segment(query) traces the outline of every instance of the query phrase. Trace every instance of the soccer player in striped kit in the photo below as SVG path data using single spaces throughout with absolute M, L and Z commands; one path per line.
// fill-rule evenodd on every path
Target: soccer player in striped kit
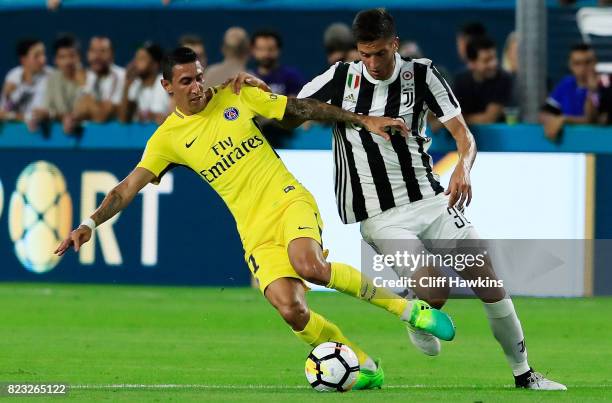
M 425 248 L 419 240 L 475 240 L 479 238 L 472 225 L 463 214 L 464 206 L 469 205 L 472 195 L 470 172 L 476 156 L 475 141 L 461 114 L 461 108 L 450 88 L 430 59 L 402 58 L 398 53 L 399 41 L 392 16 L 384 8 L 359 11 L 353 23 L 353 32 L 361 59 L 351 63 L 339 62 L 304 86 L 297 97 L 316 99 L 362 115 L 401 118 L 412 131 L 407 138 L 397 135 L 391 136 L 389 141 L 358 126 L 339 122 L 333 126 L 333 142 L 335 190 L 339 214 L 344 223 L 360 222 L 362 237 L 379 253 L 392 256 L 398 252 L 398 240 L 409 240 L 412 245 L 419 244 L 417 252 Z M 511 299 L 503 288 L 473 288 L 474 293 L 481 299 L 493 334 L 501 346 L 514 376 L 516 387 L 538 390 L 566 390 L 566 386 L 548 379 L 530 367 L 522 328 Z M 426 136 L 426 117 L 431 110 L 454 137 L 460 157 L 446 191 L 442 186 L 437 175 L 432 171 L 432 158 L 427 152 L 432 139 Z M 440 342 L 436 337 L 414 328 L 409 328 L 410 341 L 423 353 L 433 356 L 440 354 Z M 480 269 L 456 270 L 464 279 L 497 278 L 489 262 Z M 417 295 L 439 308 L 445 303 L 445 289 L 438 294 Z M 250 78 L 243 74 L 233 79 L 234 90 L 239 90 L 240 85 Z M 302 121 L 285 119 L 282 123 L 289 127 L 299 125 Z M 395 268 L 399 276 L 408 277 L 413 273 Z M 436 268 L 422 268 L 436 272 Z

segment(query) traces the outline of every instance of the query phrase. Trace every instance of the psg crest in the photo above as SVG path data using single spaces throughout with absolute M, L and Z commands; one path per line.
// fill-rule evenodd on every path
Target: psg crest
M 224 117 L 226 120 L 231 121 L 236 120 L 239 116 L 239 112 L 237 108 L 233 107 L 229 107 L 224 110 Z

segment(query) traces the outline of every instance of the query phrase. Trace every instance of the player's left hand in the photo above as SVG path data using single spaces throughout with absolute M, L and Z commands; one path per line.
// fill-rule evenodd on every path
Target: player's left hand
M 452 175 L 447 189 L 444 194 L 446 195 L 450 195 L 449 200 L 448 207 L 455 207 L 461 211 L 464 207 L 464 203 L 466 207 L 471 203 L 472 195 L 472 189 L 468 170 L 461 164 L 456 166 L 456 167 Z
M 222 85 L 222 89 L 230 85 L 234 94 L 238 95 L 242 86 L 246 84 L 250 86 L 256 87 L 266 92 L 272 92 L 271 88 L 262 80 L 250 74 L 245 72 L 241 72 L 235 76 L 226 80 Z
M 369 131 L 382 137 L 388 141 L 393 131 L 398 132 L 405 137 L 409 134 L 409 130 L 402 118 L 379 117 L 375 116 L 361 115 L 361 124 Z

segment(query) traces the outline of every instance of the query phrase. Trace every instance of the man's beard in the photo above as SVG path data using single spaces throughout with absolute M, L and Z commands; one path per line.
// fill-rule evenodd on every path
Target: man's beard
M 99 67 L 96 68 L 95 73 L 101 75 L 105 75 L 109 73 L 110 69 L 110 65 L 106 65 L 98 64 Z
M 137 75 L 141 80 L 145 80 L 145 79 L 149 78 L 154 75 L 154 72 L 149 70 L 146 70 L 142 72 L 138 72 Z
M 258 64 L 259 66 L 267 69 L 271 68 L 275 66 L 277 61 L 276 59 L 269 58 L 266 58 L 258 60 Z

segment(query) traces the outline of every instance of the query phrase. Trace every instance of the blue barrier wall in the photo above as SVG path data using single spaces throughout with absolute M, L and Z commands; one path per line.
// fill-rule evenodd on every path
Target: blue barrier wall
M 157 195 L 158 209 L 148 210 L 146 221 L 158 218 L 158 239 L 154 246 L 158 256 L 156 265 L 143 264 L 143 239 L 147 232 L 143 222 L 144 197 L 139 196 L 112 227 L 123 261 L 121 265 L 113 265 L 102 253 L 100 238 L 96 242 L 96 252 L 93 264 L 79 262 L 78 256 L 71 252 L 47 272 L 39 274 L 24 269 L 23 254 L 15 246 L 10 230 L 20 226 L 35 229 L 35 223 L 42 220 L 44 229 L 48 218 L 52 230 L 62 226 L 39 210 L 30 218 L 25 217 L 11 201 L 14 191 L 19 188 L 18 201 L 25 190 L 16 180 L 32 162 L 43 160 L 55 165 L 64 177 L 73 205 L 72 211 L 61 216 L 60 221 L 69 216 L 69 228 L 80 221 L 83 214 L 90 214 L 91 208 L 82 207 L 88 193 L 86 175 L 95 172 L 121 179 L 130 171 L 139 159 L 146 140 L 155 129 L 154 125 L 123 125 L 115 123 L 106 125 L 89 124 L 81 138 L 66 137 L 59 126 L 53 126 L 47 139 L 39 133 L 32 134 L 21 124 L 7 124 L 0 127 L 0 280 L 70 281 L 89 282 L 173 284 L 242 285 L 249 284 L 249 275 L 233 220 L 222 201 L 193 173 L 185 169 L 174 169 L 172 191 Z M 595 234 L 597 239 L 612 238 L 612 219 L 608 209 L 612 199 L 610 174 L 612 170 L 612 128 L 581 126 L 567 127 L 560 144 L 553 144 L 544 139 L 541 127 L 534 125 L 492 125 L 473 127 L 480 151 L 597 153 L 596 181 Z M 299 130 L 289 146 L 300 149 L 330 149 L 330 129 L 316 126 L 307 131 Z M 595 274 L 595 294 L 611 294 L 608 251 L 596 251 Z M 454 149 L 454 142 L 448 134 L 442 132 L 433 136 L 432 152 L 441 155 Z M 40 189 L 37 197 L 55 190 Z M 100 202 L 104 191 L 96 194 L 96 203 Z M 35 198 L 26 202 L 36 206 Z M 37 183 L 33 178 L 26 183 Z M 546 193 L 546 183 L 541 191 Z
M 233 219 L 222 200 L 191 171 L 181 168 L 172 171 L 173 182 L 170 190 L 148 199 L 147 213 L 143 214 L 145 199 L 140 194 L 112 226 L 122 263 L 115 265 L 118 255 L 112 249 L 112 242 L 98 234 L 93 263 L 79 262 L 79 255 L 70 250 L 59 262 L 55 262 L 42 252 L 41 247 L 50 252 L 57 239 L 67 234 L 58 234 L 62 227 L 72 228 L 81 221 L 82 214 L 90 215 L 91 211 L 83 211 L 82 205 L 92 193 L 87 189 L 100 183 L 100 179 L 87 181 L 87 174 L 112 175 L 120 180 L 131 171 L 141 156 L 141 150 L 81 150 L 59 149 L 0 149 L 0 180 L 4 185 L 4 209 L 0 193 L 0 280 L 20 281 L 81 282 L 209 285 L 235 286 L 250 284 L 250 277 Z M 61 207 L 55 196 L 61 194 L 57 176 L 63 176 L 72 203 L 72 210 Z M 30 163 L 43 160 L 59 168 L 60 175 L 53 174 L 54 180 L 48 180 L 49 169 L 25 170 Z M 155 264 L 143 258 L 143 238 L 148 232 L 158 239 L 147 243 L 148 256 L 158 255 Z M 102 201 L 103 192 L 96 192 L 95 203 Z M 25 240 L 23 250 L 19 250 L 19 239 Z M 45 182 L 37 180 L 36 175 L 45 175 Z M 23 172 L 22 182 L 18 187 L 17 179 Z M 102 243 L 105 244 L 107 256 L 102 253 Z M 158 220 L 156 231 L 151 224 Z M 21 233 L 17 239 L 12 239 L 17 233 Z

